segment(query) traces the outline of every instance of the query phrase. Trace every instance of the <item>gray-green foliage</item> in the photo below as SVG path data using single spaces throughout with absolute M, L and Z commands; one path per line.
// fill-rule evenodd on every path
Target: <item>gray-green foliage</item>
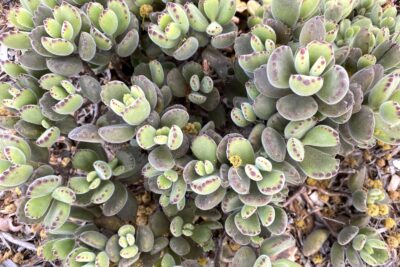
M 296 186 L 303 186 L 308 177 L 318 180 L 335 179 L 339 173 L 340 159 L 358 148 L 370 148 L 378 141 L 392 145 L 400 144 L 400 19 L 395 6 L 380 0 L 280 0 L 246 1 L 246 12 L 239 14 L 236 0 L 163 1 L 147 0 L 22 0 L 6 14 L 12 28 L 0 33 L 0 43 L 13 51 L 14 58 L 2 62 L 1 67 L 7 77 L 0 85 L 0 190 L 12 190 L 18 187 L 24 194 L 17 211 L 19 221 L 28 224 L 42 223 L 49 237 L 41 246 L 41 255 L 48 261 L 60 260 L 64 266 L 129 266 L 133 264 L 168 267 L 195 264 L 196 260 L 217 252 L 215 259 L 235 266 L 274 267 L 299 265 L 286 259 L 285 253 L 296 245 L 295 239 L 286 233 L 294 215 L 286 209 L 286 202 Z M 368 226 L 368 205 L 387 205 L 387 197 L 381 188 L 364 188 L 366 169 L 362 169 L 348 178 L 344 192 L 354 209 L 346 209 L 344 216 L 358 218 L 364 223 L 356 224 L 353 220 L 338 233 L 337 242 L 321 224 L 304 239 L 302 253 L 306 258 L 331 245 L 331 264 L 340 267 L 347 261 L 353 266 L 386 264 L 389 260 L 386 244 Z M 236 252 L 229 246 L 230 241 L 243 246 Z

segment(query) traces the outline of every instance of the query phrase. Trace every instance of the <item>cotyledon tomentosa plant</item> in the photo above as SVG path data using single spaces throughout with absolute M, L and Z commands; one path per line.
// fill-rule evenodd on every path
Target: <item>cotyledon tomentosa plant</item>
M 35 139 L 37 144 L 44 147 L 47 147 L 53 144 L 57 140 L 61 133 L 60 129 L 57 126 L 57 122 L 53 122 L 65 117 L 56 113 L 51 106 L 56 103 L 50 103 L 47 101 L 43 91 L 39 86 L 38 81 L 32 77 L 26 76 L 27 83 L 22 84 L 18 81 L 14 84 L 3 83 L 1 87 L 2 93 L 2 101 L 1 106 L 8 109 L 12 112 L 19 112 L 19 118 L 11 123 L 8 127 L 13 128 L 23 136 L 30 139 Z M 19 79 L 23 81 L 24 80 L 21 76 Z M 71 125 L 75 126 L 74 121 Z
M 165 10 L 156 15 L 148 27 L 149 38 L 167 54 L 172 56 L 178 60 L 185 60 L 191 57 L 197 51 L 198 47 L 205 46 L 208 42 L 211 35 L 211 44 L 217 48 L 224 48 L 229 46 L 233 43 L 236 36 L 237 26 L 231 22 L 231 20 L 236 10 L 236 1 L 230 0 L 221 0 L 217 1 L 211 0 L 199 1 L 197 8 L 193 3 L 188 2 L 183 7 L 180 3 L 167 2 Z
M 218 105 L 220 101 L 220 94 L 218 90 L 214 87 L 214 83 L 211 77 L 204 73 L 203 69 L 201 65 L 195 62 L 188 62 L 182 66 L 182 69 L 174 68 L 169 71 L 166 78 L 168 85 L 173 95 L 177 97 L 186 97 L 191 102 L 199 106 L 208 111 L 214 110 Z M 187 91 L 189 87 L 190 92 Z
M 39 70 L 44 70 L 48 68 L 61 75 L 70 75 L 77 74 L 82 68 L 82 64 L 78 61 L 82 60 L 92 65 L 94 69 L 103 68 L 110 62 L 112 53 L 116 53 L 120 57 L 130 56 L 136 49 L 139 41 L 138 28 L 138 22 L 135 15 L 131 13 L 125 1 L 117 0 L 110 0 L 103 4 L 95 2 L 89 2 L 82 10 L 64 0 L 60 5 L 57 1 L 23 1 L 24 5 L 11 10 L 8 16 L 9 21 L 19 30 L 5 33 L 1 35 L 0 40 L 5 46 L 16 49 L 26 50 L 20 62 L 26 69 Z
M 1 169 L 0 180 L 0 186 L 1 190 L 5 190 L 13 188 L 23 184 L 30 178 L 34 171 L 34 167 L 29 164 L 31 157 L 32 152 L 30 147 L 28 143 L 23 139 L 17 136 L 10 135 L 5 133 L 1 133 L 0 136 Z
M 345 226 L 339 233 L 337 242 L 334 243 L 331 249 L 331 260 L 334 266 L 343 266 L 345 259 L 353 266 L 362 265 L 365 263 L 371 266 L 378 266 L 387 263 L 389 259 L 389 254 L 386 243 L 380 239 L 379 235 L 375 229 L 367 227 L 361 228 L 349 225 L 351 226 Z
M 136 126 L 145 121 L 156 107 L 159 102 L 158 99 L 161 93 L 157 86 L 144 76 L 138 76 L 137 79 L 138 82 L 130 88 L 120 81 L 112 81 L 102 86 L 101 97 L 103 102 L 110 107 L 113 112 L 122 117 L 125 122 L 131 125 Z
M 285 209 L 293 185 L 302 185 L 307 178 L 328 179 L 335 185 L 340 161 L 338 155 L 345 156 L 355 148 L 370 148 L 378 141 L 393 145 L 399 144 L 399 106 L 400 18 L 394 5 L 382 0 L 270 0 L 241 2 L 232 0 L 167 1 L 149 0 L 23 0 L 7 14 L 12 29 L 0 33 L 0 43 L 13 50 L 1 65 L 8 78 L 0 83 L 0 147 L 0 189 L 20 191 L 24 194 L 17 210 L 18 221 L 27 224 L 41 224 L 47 235 L 37 252 L 47 261 L 60 261 L 63 266 L 200 266 L 214 253 L 214 260 L 239 267 L 299 267 L 298 263 L 288 260 L 296 243 L 286 230 L 296 215 Z M 345 210 L 337 238 L 320 224 L 321 218 L 315 220 L 317 227 L 304 241 L 303 256 L 308 257 L 330 243 L 331 263 L 335 266 L 385 265 L 390 259 L 388 247 L 377 233 L 369 228 L 392 214 L 384 188 L 368 186 L 365 167 L 347 178 L 343 192 L 352 208 Z

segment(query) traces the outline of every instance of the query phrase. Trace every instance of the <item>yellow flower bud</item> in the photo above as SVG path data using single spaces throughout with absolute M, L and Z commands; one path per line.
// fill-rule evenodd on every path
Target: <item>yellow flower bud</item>
M 380 204 L 382 205 L 379 205 L 379 215 L 383 216 L 389 214 L 390 209 L 388 205 L 384 204 Z
M 312 186 L 316 186 L 318 183 L 318 181 L 312 178 L 308 177 L 306 181 L 307 185 Z
M 139 11 L 139 15 L 143 18 L 145 18 L 149 16 L 153 11 L 153 7 L 152 6 L 148 4 L 145 4 L 141 6 Z
M 384 222 L 384 227 L 388 229 L 390 229 L 396 226 L 396 221 L 392 218 L 388 217 L 390 218 L 386 218 Z
M 388 236 L 386 240 L 389 247 L 392 248 L 398 248 L 399 246 L 399 241 L 396 237 L 392 236 Z
M 319 253 L 317 254 L 315 254 L 312 258 L 313 263 L 317 265 L 318 264 L 320 264 L 324 262 L 324 257 Z
M 233 155 L 229 157 L 229 160 L 233 167 L 236 168 L 240 167 L 242 163 L 242 158 L 241 160 L 240 156 L 236 155 Z
M 379 206 L 375 204 L 369 204 L 367 210 L 367 214 L 372 217 L 375 217 L 379 215 L 379 210 L 380 212 Z

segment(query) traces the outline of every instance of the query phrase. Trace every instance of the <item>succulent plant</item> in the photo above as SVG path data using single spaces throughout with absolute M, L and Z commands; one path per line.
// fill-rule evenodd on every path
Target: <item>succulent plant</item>
M 99 3 L 88 3 L 84 11 L 64 0 L 59 6 L 57 1 L 45 1 L 44 5 L 36 1 L 25 1 L 23 6 L 11 10 L 8 17 L 10 21 L 18 30 L 7 33 L 1 35 L 0 40 L 3 44 L 11 48 L 23 50 L 29 49 L 24 54 L 24 59 L 21 63 L 29 69 L 49 69 L 61 75 L 70 75 L 79 73 L 82 68 L 79 59 L 87 62 L 95 69 L 104 67 L 111 59 L 111 51 L 122 57 L 130 56 L 136 49 L 139 41 L 138 28 L 138 22 L 135 15 L 131 13 L 125 1 L 115 0 L 109 0 L 104 6 Z M 83 1 L 79 1 L 81 6 L 85 3 Z
M 165 266 L 174 266 L 180 262 L 183 262 L 182 258 L 187 259 L 197 259 L 204 252 L 210 251 L 215 249 L 213 237 L 213 232 L 222 229 L 222 224 L 218 221 L 222 215 L 215 209 L 204 211 L 200 210 L 195 206 L 194 202 L 190 201 L 183 210 L 179 211 L 175 209 L 165 213 L 158 211 L 151 215 L 149 219 L 149 225 L 154 234 L 154 245 L 149 253 L 154 256 L 151 261 L 142 262 L 149 264 L 153 261 L 153 264 L 159 263 L 168 264 Z
M 157 157 L 157 161 L 159 161 L 157 168 L 152 166 L 150 162 L 145 166 L 143 170 L 143 174 L 148 180 L 150 190 L 156 193 L 161 194 L 159 201 L 161 206 L 166 207 L 169 205 L 176 205 L 179 210 L 183 209 L 185 205 L 185 196 L 187 188 L 186 184 L 182 177 L 179 173 L 179 171 L 173 169 L 175 164 L 172 155 L 168 157 L 168 153 L 165 147 L 160 147 L 153 150 L 152 155 Z
M 101 51 L 108 51 L 113 48 L 116 54 L 121 57 L 126 57 L 132 54 L 138 46 L 139 39 L 138 28 L 138 22 L 135 16 L 129 10 L 129 6 L 125 1 L 109 0 L 105 9 L 100 3 L 90 2 L 86 8 L 86 13 L 91 22 L 90 35 L 86 34 L 82 34 L 79 41 L 80 45 L 80 56 L 86 61 L 92 61 L 96 55 L 96 47 Z M 89 47 L 89 44 L 95 44 L 94 48 Z M 86 43 L 86 47 L 82 46 Z
M 87 229 L 89 230 L 80 232 L 77 239 L 77 243 L 74 249 L 70 252 L 66 258 L 63 263 L 66 266 L 89 266 L 93 265 L 97 266 L 106 267 L 110 266 L 110 258 L 106 252 L 106 245 L 108 238 L 103 234 L 99 232 L 95 229 Z
M 286 235 L 278 235 L 265 239 L 260 246 L 260 252 L 258 258 L 256 252 L 252 248 L 248 246 L 243 246 L 236 252 L 232 258 L 232 262 L 237 266 L 241 267 L 248 266 L 256 267 L 263 266 L 272 266 L 276 267 L 281 266 L 292 267 L 296 267 L 300 266 L 300 265 L 281 256 L 289 249 L 294 246 L 294 240 L 292 236 Z
M 397 131 L 395 129 L 398 125 L 400 121 L 399 111 L 400 109 L 400 92 L 398 89 L 398 84 L 400 81 L 399 72 L 394 72 L 383 77 L 370 89 L 368 97 L 368 104 L 374 113 L 375 121 L 375 129 L 374 134 L 375 138 L 384 142 L 394 144 L 398 143 Z
M 79 241 L 76 237 L 85 231 L 98 230 L 96 226 L 90 223 L 85 225 L 81 226 L 72 222 L 67 222 L 58 229 L 54 230 L 49 233 L 49 237 L 47 241 L 42 244 L 38 249 L 38 253 L 46 260 L 51 261 L 60 260 L 65 261 L 71 252 L 72 252 Z
M 355 149 L 367 149 L 379 144 L 383 149 L 400 143 L 400 18 L 395 4 L 380 0 L 256 0 L 246 1 L 224 0 L 175 1 L 157 0 L 21 0 L 8 12 L 7 19 L 12 28 L 6 28 L 0 35 L 0 43 L 9 49 L 0 67 L 6 75 L 0 83 L 0 161 L 3 165 L 0 175 L 0 190 L 22 191 L 23 196 L 16 212 L 19 221 L 27 225 L 40 224 L 47 234 L 37 253 L 45 260 L 66 266 L 200 266 L 211 265 L 297 267 L 307 257 L 316 257 L 330 245 L 331 265 L 338 266 L 386 265 L 391 258 L 389 237 L 384 234 L 387 245 L 378 233 L 388 230 L 386 220 L 391 219 L 390 198 L 375 176 L 367 180 L 367 167 L 361 165 L 357 171 L 346 177 L 340 173 L 341 163 Z M 298 263 L 289 260 L 295 251 L 296 240 L 287 233 L 289 224 L 300 225 L 307 216 L 314 216 L 315 228 L 304 239 Z M 346 197 L 345 210 L 328 222 L 329 210 L 314 210 L 306 216 L 293 211 L 311 206 L 307 197 L 330 207 Z M 369 228 L 382 222 L 385 227 L 378 231 Z M 336 186 L 340 192 L 323 195 Z M 211 255 L 215 256 L 212 263 L 206 263 Z M 298 200 L 306 199 L 304 206 Z
M 331 249 L 331 259 L 333 266 L 343 266 L 346 260 L 353 266 L 367 264 L 371 266 L 376 266 L 385 264 L 389 259 L 389 255 L 386 243 L 380 239 L 379 235 L 374 228 L 359 228 L 358 226 L 345 226 L 339 233 L 337 242 L 334 243 Z
M 248 140 L 239 136 L 228 136 L 222 139 L 217 148 L 217 157 L 221 162 L 231 165 L 224 175 L 226 176 L 231 190 L 226 193 L 221 203 L 221 207 L 224 212 L 230 214 L 225 222 L 225 228 L 228 234 L 237 242 L 241 244 L 245 244 L 249 243 L 251 237 L 255 237 L 261 233 L 261 226 L 265 227 L 271 232 L 275 234 L 281 234 L 286 227 L 287 221 L 287 216 L 283 209 L 273 204 L 280 201 L 276 197 L 285 186 L 285 176 L 283 172 L 272 168 L 272 163 L 264 157 L 256 157 L 253 148 Z
M 153 247 L 154 241 L 154 237 L 152 232 L 148 226 L 141 226 L 137 229 L 132 225 L 124 225 L 119 228 L 117 233 L 109 238 L 105 246 L 105 250 L 111 261 L 119 264 L 119 266 L 129 266 L 138 261 L 139 257 L 142 252 L 149 252 Z
M 19 116 L 15 116 L 15 120 L 12 124 L 7 126 L 8 128 L 13 127 L 18 133 L 27 138 L 36 140 L 36 144 L 43 147 L 50 147 L 59 137 L 61 132 L 56 121 L 64 118 L 65 116 L 60 115 L 50 108 L 55 103 L 49 103 L 43 95 L 43 91 L 39 86 L 39 82 L 34 78 L 29 76 L 21 77 L 17 80 L 15 84 L 11 84 L 3 83 L 1 87 L 2 93 L 2 106 L 13 111 L 19 113 Z M 66 121 L 62 130 L 69 129 L 68 125 L 71 121 Z M 72 126 L 75 126 L 74 122 L 72 122 Z
M 237 26 L 233 23 L 231 21 L 236 11 L 236 1 L 232 0 L 203 0 L 205 1 L 199 1 L 197 8 L 193 3 L 187 2 L 184 7 L 189 21 L 190 26 L 194 31 L 202 33 L 206 32 L 208 36 L 211 36 L 211 44 L 217 48 L 223 48 L 231 46 L 236 38 Z
M 330 20 L 337 22 L 341 21 L 343 18 L 348 17 L 353 10 L 357 5 L 357 1 L 347 0 L 327 0 L 329 1 L 325 1 L 324 8 L 324 16 Z
M 135 126 L 140 124 L 146 120 L 157 105 L 159 89 L 149 80 L 144 76 L 138 76 L 138 84 L 134 85 L 130 88 L 120 81 L 112 81 L 102 86 L 101 97 L 102 100 L 113 112 L 122 117 L 125 122 L 131 125 Z
M 81 149 L 76 152 L 72 160 L 73 166 L 87 172 L 86 176 L 74 176 L 69 178 L 68 182 L 68 186 L 74 193 L 77 199 L 76 204 L 85 207 L 92 204 L 101 205 L 102 213 L 106 216 L 111 216 L 118 215 L 127 218 L 135 217 L 136 209 L 136 201 L 123 184 L 136 179 L 135 175 L 141 167 L 141 162 L 132 155 L 133 151 L 127 150 L 122 150 L 117 154 L 115 158 L 108 162 L 104 158 L 104 152 L 100 153 L 92 149 Z M 132 209 L 128 211 L 125 209 Z
M 53 111 L 61 115 L 67 115 L 72 114 L 79 109 L 82 105 L 84 100 L 82 96 L 78 94 L 77 89 L 69 80 L 64 77 L 60 75 L 54 74 L 46 74 L 39 79 L 39 85 L 45 90 L 47 90 L 51 97 L 58 102 L 51 107 Z
M 40 220 L 45 228 L 49 230 L 55 230 L 63 226 L 63 225 L 69 218 L 71 210 L 71 204 L 76 200 L 76 196 L 73 190 L 67 187 L 62 185 L 62 178 L 54 175 L 49 175 L 34 180 L 29 186 L 26 193 L 28 200 L 24 207 L 25 216 L 33 220 Z
M 154 22 L 149 25 L 147 29 L 150 39 L 166 53 L 178 60 L 185 60 L 191 57 L 196 51 L 199 46 L 199 42 L 194 36 L 187 36 L 190 28 L 189 18 L 182 5 L 178 3 L 169 2 L 166 6 L 165 10 L 158 15 L 154 20 Z
M 188 146 L 188 142 L 187 138 L 182 129 L 187 125 L 189 119 L 189 115 L 186 110 L 183 106 L 176 105 L 166 110 L 162 114 L 158 124 L 154 124 L 155 127 L 149 124 L 145 124 L 137 130 L 136 137 L 136 141 L 138 145 L 143 149 L 150 150 L 157 145 L 166 146 L 169 150 L 174 151 L 179 149 L 185 151 L 187 150 Z M 158 126 L 158 129 L 154 128 Z
M 220 101 L 220 95 L 218 90 L 214 86 L 212 78 L 204 72 L 201 65 L 195 62 L 189 62 L 184 64 L 181 71 L 177 68 L 173 68 L 167 75 L 167 83 L 172 92 L 173 95 L 177 97 L 185 97 L 191 102 L 202 107 L 204 109 L 208 111 L 212 111 L 216 108 Z
M 375 217 L 383 217 L 387 216 L 389 212 L 388 203 L 388 198 L 384 190 L 380 188 L 366 188 L 363 186 L 366 182 L 367 175 L 365 166 L 348 178 L 348 187 L 352 193 L 353 206 L 360 212 L 366 212 L 368 216 Z
M 29 144 L 23 139 L 19 137 L 14 135 L 10 135 L 6 133 L 0 133 L 0 141 L 1 161 L 2 165 L 0 177 L 0 189 L 4 190 L 13 188 L 26 183 L 33 173 L 34 167 L 30 165 L 31 155 L 32 152 Z
M 277 38 L 275 32 L 272 27 L 267 24 L 259 23 L 252 27 L 250 32 L 245 34 L 240 35 L 235 41 L 235 51 L 238 57 L 238 62 L 245 72 L 250 74 L 254 72 L 255 69 L 266 63 L 270 55 L 275 48 Z

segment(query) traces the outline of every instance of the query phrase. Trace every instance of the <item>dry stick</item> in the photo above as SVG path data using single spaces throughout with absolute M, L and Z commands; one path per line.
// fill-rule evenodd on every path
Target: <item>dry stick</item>
M 220 235 L 215 253 L 214 260 L 214 267 L 220 267 L 220 261 L 222 250 L 223 241 L 224 241 L 226 234 L 225 230 L 222 235 L 221 237 Z
M 303 193 L 304 193 L 306 188 L 303 186 L 302 186 L 288 199 L 287 200 L 283 205 L 283 207 L 287 207 L 289 205 L 299 196 Z
M 314 204 L 311 200 L 306 192 L 304 192 L 301 194 L 303 198 L 304 198 L 308 205 L 310 205 L 315 215 L 325 226 L 328 229 L 332 236 L 337 237 L 337 233 L 334 230 L 326 221 L 324 217 L 319 210 L 315 210 L 314 212 Z
M 338 192 L 331 192 L 319 187 L 306 185 L 307 188 L 314 190 L 316 190 L 326 195 L 331 196 L 339 196 L 348 198 L 352 196 L 351 195 L 346 193 Z
M 0 233 L 0 234 L 3 238 L 9 242 L 25 248 L 32 251 L 36 251 L 36 247 L 31 243 L 21 240 L 20 240 L 8 233 L 4 232 Z

